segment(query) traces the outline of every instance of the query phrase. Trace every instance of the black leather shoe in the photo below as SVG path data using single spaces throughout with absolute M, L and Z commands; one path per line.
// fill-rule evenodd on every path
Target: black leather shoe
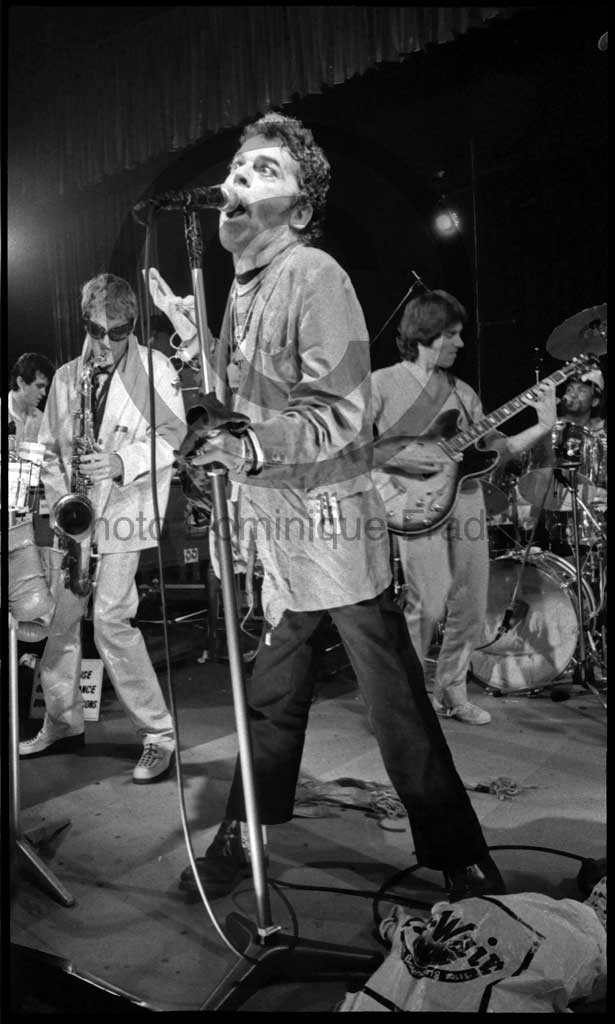
M 607 863 L 606 858 L 598 859 L 588 859 L 583 861 L 577 876 L 577 885 L 584 900 L 588 898 L 593 888 L 607 873 Z
M 229 894 L 241 880 L 251 876 L 250 864 L 241 842 L 240 822 L 236 820 L 224 820 L 221 825 L 212 843 L 203 857 L 196 858 L 198 875 L 208 899 L 217 899 Z M 179 886 L 182 891 L 194 896 L 200 895 L 190 865 L 181 873 Z
M 501 895 L 506 893 L 506 887 L 502 877 L 493 859 L 489 855 L 477 862 L 467 866 L 457 867 L 445 873 L 445 884 L 448 890 L 448 898 L 452 902 L 465 898 L 486 895 Z

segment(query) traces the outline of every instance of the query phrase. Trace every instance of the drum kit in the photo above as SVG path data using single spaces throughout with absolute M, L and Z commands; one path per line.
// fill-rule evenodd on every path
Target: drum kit
M 51 548 L 39 548 L 35 536 L 33 519 L 40 507 L 41 488 L 39 480 L 44 448 L 37 443 L 22 442 L 19 447 L 9 445 L 8 475 L 8 616 L 9 770 L 9 833 L 16 856 L 63 905 L 72 906 L 76 900 L 37 852 L 36 845 L 42 845 L 70 823 L 68 819 L 48 821 L 32 831 L 36 837 L 23 830 L 20 819 L 21 797 L 19 762 L 19 676 L 18 640 L 35 643 L 44 639 L 48 634 L 55 606 L 57 592 L 63 577 L 61 562 L 64 554 Z
M 600 696 L 606 685 L 606 587 L 607 436 L 603 424 L 582 427 L 563 419 L 557 421 L 551 435 L 550 457 L 540 463 L 535 451 L 497 467 L 483 483 L 490 551 L 490 574 L 488 608 L 482 637 L 472 657 L 471 671 L 475 680 L 494 695 L 529 695 L 553 685 L 551 696 L 557 699 L 556 684 L 578 683 Z M 605 355 L 607 346 L 607 304 L 584 310 L 560 324 L 547 340 L 547 351 L 556 359 L 567 360 L 581 354 Z

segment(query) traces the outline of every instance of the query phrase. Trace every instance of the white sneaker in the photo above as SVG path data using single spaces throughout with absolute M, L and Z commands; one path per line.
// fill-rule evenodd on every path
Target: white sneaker
M 76 750 L 84 745 L 85 741 L 84 731 L 74 734 L 61 734 L 55 736 L 43 726 L 34 737 L 19 743 L 19 758 L 27 758 L 41 756 L 45 754 L 65 753 Z
M 488 724 L 491 720 L 490 713 L 469 702 L 464 703 L 452 706 L 447 706 L 441 703 L 434 697 L 432 697 L 432 703 L 436 712 L 439 716 L 449 718 L 453 717 L 467 724 L 478 725 Z
M 149 743 L 144 746 L 142 755 L 133 772 L 133 782 L 137 784 L 146 784 L 162 779 L 171 768 L 174 756 L 174 751 L 161 748 L 155 744 Z
M 478 725 L 488 724 L 491 720 L 491 716 L 489 712 L 469 702 L 452 707 L 452 717 L 453 717 L 467 724 Z

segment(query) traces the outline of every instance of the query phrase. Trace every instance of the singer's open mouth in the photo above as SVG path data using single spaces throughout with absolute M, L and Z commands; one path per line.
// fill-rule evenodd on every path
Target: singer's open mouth
M 227 219 L 232 219 L 245 213 L 246 213 L 246 208 L 240 203 L 231 210 L 226 212 Z

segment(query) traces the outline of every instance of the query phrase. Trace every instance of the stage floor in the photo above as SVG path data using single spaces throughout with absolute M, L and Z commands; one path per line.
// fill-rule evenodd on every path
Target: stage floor
M 11 943 L 68 959 L 76 971 L 93 976 L 162 1011 L 198 1011 L 237 959 L 220 939 L 203 906 L 179 893 L 176 880 L 188 861 L 182 829 L 177 775 L 152 786 L 134 786 L 130 773 L 141 751 L 111 689 L 104 687 L 100 721 L 86 724 L 86 745 L 79 753 L 50 756 L 20 763 L 22 832 L 67 819 L 71 822 L 38 853 L 76 901 L 73 907 L 62 906 L 36 879 L 21 871 L 12 890 Z M 595 695 L 573 686 L 570 700 L 554 703 L 546 687 L 534 696 L 495 697 L 471 683 L 470 699 L 492 713 L 492 723 L 481 728 L 446 719 L 442 724 L 461 776 L 468 787 L 506 776 L 525 789 L 510 799 L 500 800 L 490 793 L 470 793 L 490 847 L 543 847 L 582 857 L 602 857 L 606 850 L 606 712 Z M 324 816 L 298 817 L 269 831 L 270 879 L 310 889 L 270 888 L 273 919 L 287 934 L 298 928 L 300 937 L 382 952 L 372 933 L 375 923 L 391 902 L 378 903 L 375 918 L 372 897 L 386 880 L 414 863 L 412 838 L 405 818 L 384 827 L 363 809 L 330 806 Z M 181 741 L 181 782 L 195 855 L 203 854 L 221 819 L 237 748 L 228 667 L 222 663 L 197 664 L 199 635 L 195 630 L 193 646 L 172 669 L 172 683 Z M 342 778 L 389 784 L 354 681 L 343 672 L 319 683 L 311 713 L 301 777 L 326 782 Z M 494 853 L 510 892 L 539 891 L 554 896 L 574 896 L 578 861 L 552 852 L 512 848 Z M 240 1007 L 244 1011 L 321 1012 L 333 1009 L 344 996 L 345 983 L 313 980 L 263 987 Z M 421 870 L 399 889 L 399 902 L 432 902 L 442 897 L 441 875 Z M 254 897 L 247 881 L 231 896 L 212 905 L 221 927 L 233 910 L 255 920 Z M 166 672 L 160 668 L 161 685 L 166 689 Z

